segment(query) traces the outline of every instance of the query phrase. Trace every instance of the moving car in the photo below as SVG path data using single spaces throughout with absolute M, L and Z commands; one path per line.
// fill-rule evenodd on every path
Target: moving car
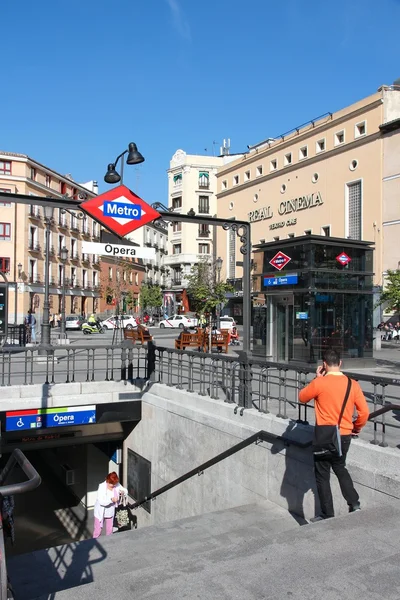
M 197 319 L 195 318 L 188 317 L 184 315 L 174 315 L 169 318 L 161 320 L 159 324 L 159 328 L 178 328 L 182 329 L 186 327 L 191 328 L 197 326 Z
M 219 328 L 222 329 L 226 329 L 230 330 L 234 327 L 236 327 L 236 323 L 233 317 L 225 316 L 224 317 L 220 317 L 219 322 Z
M 84 319 L 78 315 L 70 315 L 66 316 L 66 322 L 65 324 L 66 330 L 80 330 L 82 325 L 84 321 Z
M 135 318 L 131 315 L 120 315 L 117 317 L 113 316 L 105 320 L 101 323 L 103 327 L 109 330 L 112 330 L 118 327 L 118 326 L 123 328 L 130 329 L 136 328 L 138 324 Z

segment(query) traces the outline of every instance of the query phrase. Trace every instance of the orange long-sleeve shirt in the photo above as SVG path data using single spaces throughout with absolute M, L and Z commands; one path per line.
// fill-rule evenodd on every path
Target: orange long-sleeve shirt
M 319 425 L 334 425 L 338 424 L 340 413 L 347 387 L 347 377 L 341 372 L 328 373 L 324 376 L 315 378 L 311 383 L 300 391 L 299 396 L 299 402 L 306 403 L 315 398 L 316 423 Z M 352 380 L 352 384 L 350 393 L 342 419 L 340 426 L 340 431 L 341 435 L 350 435 L 353 429 L 360 430 L 367 422 L 369 415 L 369 409 L 364 395 L 358 382 Z M 353 425 L 354 407 L 357 411 L 357 418 Z

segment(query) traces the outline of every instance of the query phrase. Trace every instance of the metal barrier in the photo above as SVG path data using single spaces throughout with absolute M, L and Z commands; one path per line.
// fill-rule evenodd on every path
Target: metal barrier
M 117 346 L 108 345 L 98 346 L 49 346 L 45 355 L 38 355 L 38 347 L 20 348 L 4 348 L 0 350 L 0 386 L 44 384 L 103 381 L 132 381 L 136 379 L 147 379 L 147 348 L 135 346 L 130 342 L 125 342 Z
M 5 553 L 5 546 L 3 522 L 3 497 L 8 496 L 25 493 L 35 489 L 41 484 L 41 478 L 37 472 L 21 450 L 15 449 L 12 453 L 0 475 L 0 568 L 0 600 L 6 600 L 13 597 L 8 584 L 8 580 Z M 13 470 L 16 465 L 20 467 L 29 480 L 26 481 L 7 485 L 3 485 L 7 478 Z
M 156 347 L 152 380 L 184 390 L 236 405 L 234 410 L 242 415 L 244 410 L 252 408 L 264 413 L 270 413 L 285 419 L 292 419 L 305 424 L 315 424 L 314 403 L 301 404 L 298 400 L 299 390 L 310 382 L 315 376 L 315 371 L 306 367 L 265 361 L 239 353 L 237 357 L 178 350 L 162 347 Z M 400 405 L 400 379 L 352 373 L 347 374 L 360 383 L 372 413 L 378 412 L 360 433 L 360 439 L 368 439 L 371 443 L 386 446 L 400 447 L 400 410 L 395 409 L 382 413 L 379 409 L 389 404 Z

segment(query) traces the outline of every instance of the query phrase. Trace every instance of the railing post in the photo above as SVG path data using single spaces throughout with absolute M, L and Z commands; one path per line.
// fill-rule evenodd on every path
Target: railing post
M 146 376 L 147 374 L 147 379 L 151 381 L 155 381 L 156 358 L 156 346 L 153 341 L 149 341 L 147 345 L 147 369 Z
M 251 408 L 251 366 L 249 362 L 248 354 L 242 351 L 238 353 L 239 357 L 239 399 L 238 403 L 240 407 L 247 408 Z

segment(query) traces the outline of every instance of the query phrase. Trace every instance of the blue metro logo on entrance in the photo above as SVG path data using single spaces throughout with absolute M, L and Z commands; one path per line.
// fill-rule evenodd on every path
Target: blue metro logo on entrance
M 109 217 L 117 217 L 121 219 L 136 220 L 140 220 L 142 215 L 142 211 L 141 206 L 129 203 L 111 202 L 108 201 L 103 203 L 103 215 Z

